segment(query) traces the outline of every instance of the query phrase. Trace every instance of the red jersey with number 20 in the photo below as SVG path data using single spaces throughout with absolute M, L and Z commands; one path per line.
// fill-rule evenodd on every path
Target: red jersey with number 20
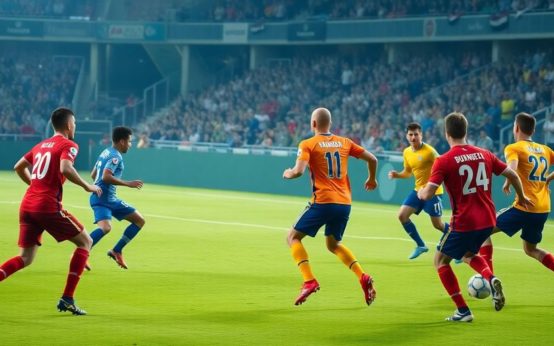
M 21 203 L 20 210 L 31 212 L 55 213 L 62 210 L 62 197 L 63 191 L 62 186 L 66 179 L 60 171 L 60 162 L 65 159 L 74 162 L 78 152 L 78 145 L 74 142 L 61 135 L 56 135 L 48 139 L 44 140 L 33 147 L 34 148 L 23 156 L 32 165 L 31 174 L 31 184 L 26 193 Z
M 443 181 L 449 195 L 452 209 L 451 228 L 455 231 L 463 232 L 480 230 L 496 226 L 496 211 L 491 195 L 492 174 L 499 175 L 506 170 L 507 165 L 500 160 L 489 151 L 470 145 L 457 145 L 435 160 L 429 183 L 440 187 Z

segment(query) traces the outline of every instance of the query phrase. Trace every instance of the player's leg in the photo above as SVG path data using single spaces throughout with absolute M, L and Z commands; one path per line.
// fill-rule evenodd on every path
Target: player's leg
M 111 227 L 112 211 L 109 206 L 105 205 L 95 204 L 90 204 L 94 214 L 94 222 L 98 227 L 90 233 L 90 237 L 92 238 L 94 246 L 107 234 L 111 231 Z
M 467 304 L 462 296 L 458 281 L 450 265 L 451 259 L 460 259 L 466 254 L 465 245 L 463 239 L 464 235 L 459 232 L 450 231 L 442 236 L 434 258 L 434 265 L 443 286 L 456 306 L 457 309 L 453 315 L 447 318 L 448 321 L 461 322 L 469 322 L 473 320 L 473 316 L 470 311 Z
M 0 266 L 0 282 L 2 281 L 14 273 L 30 265 L 33 261 L 36 256 L 39 246 L 34 244 L 34 246 L 22 248 L 20 250 L 20 255 L 13 257 L 5 262 Z
M 442 213 L 443 209 L 442 200 L 440 196 L 434 196 L 433 198 L 425 202 L 424 206 L 424 210 L 430 217 L 433 227 L 439 231 L 443 233 L 447 233 L 450 228 L 448 223 L 442 221 Z
M 76 245 L 76 248 L 71 259 L 66 283 L 63 294 L 57 306 L 59 311 L 69 311 L 76 315 L 85 315 L 86 312 L 75 305 L 74 296 L 75 291 L 85 267 L 92 245 L 92 239 L 84 229 L 83 231 L 68 240 Z
M 493 246 L 491 236 L 484 241 L 479 250 L 479 256 L 483 258 L 486 261 L 489 268 L 492 273 L 494 273 L 493 266 Z M 500 230 L 495 227 L 493 231 L 493 234 L 499 232 Z
M 121 238 L 112 249 L 108 251 L 108 256 L 114 260 L 121 268 L 128 269 L 128 267 L 124 259 L 122 253 L 123 249 L 139 232 L 145 224 L 145 218 L 137 211 L 135 210 L 122 218 L 130 222 L 130 224 L 125 230 Z M 118 217 L 116 214 L 114 216 Z
M 554 271 L 554 256 L 546 251 L 538 247 L 538 245 L 542 239 L 542 232 L 544 228 L 544 225 L 548 218 L 548 213 L 528 213 L 527 220 L 522 229 L 521 237 L 523 241 L 523 248 L 526 254 L 531 257 L 534 258 L 541 263 L 547 268 Z
M 419 199 L 417 195 L 416 191 L 412 191 L 404 201 L 399 211 L 398 218 L 403 227 L 405 231 L 416 244 L 416 247 L 413 251 L 409 257 L 409 259 L 414 259 L 418 257 L 423 253 L 429 251 L 424 242 L 419 234 L 415 225 L 411 220 L 410 216 L 415 213 L 417 216 L 423 208 L 425 202 Z
M 313 237 L 316 235 L 319 229 L 325 222 L 323 211 L 320 205 L 314 204 L 310 204 L 305 209 L 293 227 L 292 227 L 287 236 L 287 243 L 290 249 L 293 258 L 300 272 L 303 279 L 303 283 L 300 294 L 295 301 L 295 305 L 299 305 L 305 302 L 309 295 L 319 290 L 320 286 L 312 272 L 311 266 L 309 260 L 308 254 L 302 243 L 303 238 L 307 235 Z

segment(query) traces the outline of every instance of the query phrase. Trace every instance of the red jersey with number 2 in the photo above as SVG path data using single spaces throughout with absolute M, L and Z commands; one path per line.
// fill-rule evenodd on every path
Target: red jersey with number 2
M 60 171 L 60 162 L 65 159 L 74 162 L 78 152 L 78 145 L 74 142 L 61 135 L 56 135 L 48 139 L 44 140 L 33 147 L 34 148 L 23 156 L 32 165 L 31 174 L 31 184 L 26 193 L 21 203 L 20 210 L 30 212 L 55 213 L 62 210 L 62 197 L 63 191 L 62 186 L 66 179 Z
M 470 145 L 457 145 L 435 160 L 429 183 L 440 186 L 443 182 L 449 195 L 452 209 L 451 228 L 455 231 L 463 232 L 480 230 L 496 226 L 496 211 L 491 195 L 492 174 L 499 175 L 505 171 L 507 166 L 489 151 Z

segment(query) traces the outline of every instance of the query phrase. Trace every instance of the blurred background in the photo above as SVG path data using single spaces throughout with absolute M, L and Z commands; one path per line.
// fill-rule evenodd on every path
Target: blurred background
M 538 122 L 536 140 L 554 145 L 554 0 L 352 0 L 340 1 L 318 0 L 160 0 L 155 2 L 143 0 L 1 0 L 0 5 L 0 141 L 4 143 L 4 169 L 12 166 L 12 154 L 51 134 L 48 124 L 50 112 L 59 105 L 74 108 L 78 122 L 78 141 L 81 146 L 80 167 L 88 170 L 100 147 L 110 145 L 110 128 L 122 124 L 134 128 L 137 148 L 277 156 L 294 156 L 299 141 L 310 136 L 309 115 L 316 106 L 328 107 L 334 116 L 333 133 L 347 136 L 385 159 L 395 160 L 406 145 L 404 126 L 415 120 L 423 126 L 424 139 L 442 153 L 449 148 L 443 137 L 442 118 L 452 111 L 462 111 L 470 121 L 469 142 L 500 154 L 511 138 L 511 126 L 515 113 L 523 111 L 536 114 Z

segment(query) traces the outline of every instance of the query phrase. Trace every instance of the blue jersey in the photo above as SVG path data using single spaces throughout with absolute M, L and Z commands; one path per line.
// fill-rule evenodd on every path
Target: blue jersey
M 123 158 L 120 152 L 116 148 L 110 147 L 104 150 L 99 156 L 95 165 L 96 173 L 96 179 L 94 184 L 102 188 L 102 196 L 100 197 L 93 193 L 91 197 L 91 201 L 96 198 L 99 201 L 113 201 L 117 200 L 116 193 L 116 185 L 105 183 L 102 179 L 104 170 L 110 170 L 115 178 L 121 178 L 124 168 Z

